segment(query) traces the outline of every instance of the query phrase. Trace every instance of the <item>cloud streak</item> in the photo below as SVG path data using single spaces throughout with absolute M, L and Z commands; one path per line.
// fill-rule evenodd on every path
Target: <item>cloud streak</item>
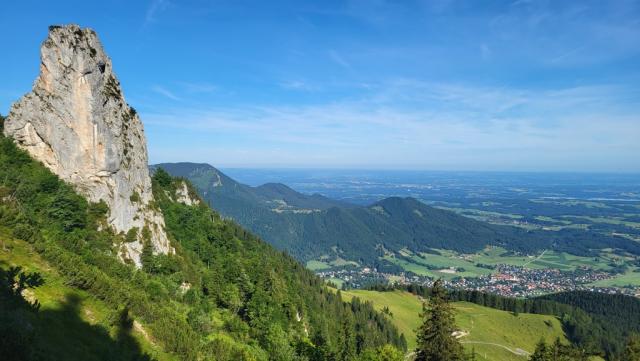
M 169 7 L 171 3 L 167 0 L 152 0 L 149 5 L 145 14 L 144 27 L 156 21 L 157 21 L 157 15 L 161 12 L 165 10 Z
M 603 157 L 616 160 L 609 163 L 608 170 L 625 170 L 630 161 L 628 154 L 640 154 L 640 146 L 636 140 L 640 132 L 640 119 L 634 112 L 623 109 L 611 112 L 616 97 L 627 90 L 607 85 L 558 89 L 541 92 L 520 89 L 476 87 L 456 84 L 434 84 L 403 80 L 396 80 L 376 87 L 368 96 L 350 101 L 294 106 L 261 106 L 230 108 L 181 108 L 162 114 L 144 114 L 145 122 L 151 126 L 166 129 L 177 129 L 204 134 L 215 146 L 199 155 L 206 162 L 223 154 L 224 165 L 273 164 L 276 160 L 265 155 L 281 152 L 280 165 L 315 166 L 331 166 L 330 158 L 336 165 L 381 168 L 459 168 L 584 170 L 594 161 L 601 161 Z M 637 98 L 629 104 L 629 110 L 638 105 Z M 202 149 L 209 149 L 208 141 L 198 145 Z
M 169 99 L 176 101 L 182 100 L 171 91 L 161 86 L 157 85 L 156 85 L 151 88 L 151 90 Z
M 343 58 L 343 56 L 338 52 L 334 50 L 330 50 L 328 53 L 332 61 L 337 64 L 344 68 L 349 69 L 351 69 L 351 64 Z

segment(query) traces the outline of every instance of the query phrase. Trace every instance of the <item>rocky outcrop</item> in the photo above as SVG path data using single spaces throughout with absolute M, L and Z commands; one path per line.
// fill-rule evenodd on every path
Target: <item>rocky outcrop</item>
M 176 201 L 184 204 L 189 206 L 200 205 L 200 200 L 190 192 L 190 190 L 186 182 L 182 181 L 178 186 L 176 190 Z
M 154 208 L 149 174 L 146 141 L 142 124 L 135 110 L 126 103 L 118 80 L 113 72 L 111 60 L 105 53 L 96 33 L 90 29 L 83 29 L 76 25 L 50 26 L 48 38 L 42 43 L 40 73 L 31 91 L 13 105 L 4 125 L 4 133 L 60 177 L 73 185 L 92 202 L 104 201 L 110 208 L 109 223 L 117 233 L 136 233 L 135 241 L 123 243 L 120 254 L 123 259 L 129 259 L 140 265 L 140 255 L 144 241 L 149 241 L 156 253 L 170 253 L 172 249 L 164 229 L 164 219 L 160 211 Z

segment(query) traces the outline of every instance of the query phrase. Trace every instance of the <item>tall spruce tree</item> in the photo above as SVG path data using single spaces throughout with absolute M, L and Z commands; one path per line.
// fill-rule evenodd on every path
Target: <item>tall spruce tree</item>
M 140 260 L 142 264 L 143 269 L 147 272 L 152 272 L 153 270 L 153 249 L 151 243 L 147 240 L 145 240 L 143 244 L 143 248 L 141 253 Z
M 455 324 L 454 311 L 449 301 L 447 291 L 443 288 L 441 280 L 437 280 L 434 284 L 432 289 L 432 293 L 429 299 L 428 305 L 424 304 L 422 313 L 423 323 L 417 330 L 417 338 L 416 361 L 457 361 L 466 359 L 462 346 L 452 334 L 456 329 Z
M 531 355 L 530 360 L 533 361 L 550 361 L 551 359 L 551 355 L 550 350 L 545 341 L 542 337 L 539 342 L 537 344 L 533 354 Z

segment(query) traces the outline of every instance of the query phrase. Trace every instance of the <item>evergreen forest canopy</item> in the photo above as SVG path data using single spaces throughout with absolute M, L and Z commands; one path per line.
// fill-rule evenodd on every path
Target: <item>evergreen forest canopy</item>
M 464 253 L 479 251 L 488 245 L 502 246 L 508 250 L 529 254 L 548 249 L 584 256 L 597 256 L 600 249 L 609 248 L 640 255 L 640 244 L 622 237 L 607 235 L 575 229 L 564 229 L 560 231 L 529 231 L 510 226 L 495 225 L 482 222 L 444 210 L 428 206 L 415 199 L 394 197 L 384 199 L 369 206 L 358 206 L 334 200 L 318 195 L 303 195 L 284 185 L 271 183 L 258 187 L 252 187 L 238 183 L 208 164 L 184 163 L 169 163 L 157 165 L 173 175 L 190 179 L 200 195 L 224 216 L 228 216 L 259 235 L 277 248 L 286 251 L 302 262 L 325 257 L 338 257 L 391 272 L 404 270 L 381 258 L 386 250 L 396 252 L 404 248 L 417 252 L 428 252 L 432 249 L 444 248 Z
M 348 303 L 343 302 L 339 293 L 328 290 L 323 281 L 292 258 L 276 250 L 230 220 L 223 219 L 202 202 L 194 207 L 176 202 L 176 188 L 186 180 L 174 178 L 162 170 L 157 170 L 153 177 L 153 189 L 157 207 L 164 213 L 167 230 L 176 249 L 176 255 L 153 255 L 148 244 L 144 247 L 141 270 L 119 260 L 117 246 L 129 240 L 125 234 L 113 234 L 106 225 L 107 208 L 104 203 L 90 203 L 6 137 L 0 135 L 0 228 L 35 251 L 63 277 L 66 285 L 85 291 L 108 306 L 116 319 L 130 326 L 134 320 L 141 323 L 158 345 L 173 357 L 183 360 L 209 359 L 224 360 L 377 360 L 376 355 L 403 353 L 407 343 L 385 316 L 374 311 L 372 305 L 355 299 Z M 43 347 L 50 341 L 31 324 L 43 316 L 37 306 L 14 292 L 16 287 L 35 288 L 47 280 L 0 263 L 2 284 L 0 299 L 0 353 L 14 360 L 55 360 L 61 357 Z M 130 340 L 113 348 L 115 354 L 91 354 L 92 359 L 148 360 L 154 357 L 140 353 L 136 343 Z M 65 340 L 72 347 L 84 347 L 81 340 Z M 106 331 L 101 336 L 109 337 Z

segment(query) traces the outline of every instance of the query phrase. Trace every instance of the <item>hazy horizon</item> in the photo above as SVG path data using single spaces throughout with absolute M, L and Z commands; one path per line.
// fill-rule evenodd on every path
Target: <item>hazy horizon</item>
M 381 168 L 337 167 L 316 167 L 294 166 L 287 167 L 266 165 L 262 166 L 217 166 L 209 162 L 196 162 L 184 161 L 188 163 L 206 163 L 222 171 L 229 170 L 248 170 L 271 171 L 343 171 L 347 172 L 351 171 L 364 172 L 421 172 L 472 173 L 504 173 L 527 174 L 567 174 L 604 175 L 619 175 L 640 176 L 640 171 L 603 171 L 595 170 L 591 171 L 585 170 L 586 171 L 540 170 L 536 170 L 488 169 L 457 169 L 453 168 L 449 169 L 422 168 Z M 182 163 L 178 161 L 176 162 L 161 162 L 153 164 L 168 163 Z

